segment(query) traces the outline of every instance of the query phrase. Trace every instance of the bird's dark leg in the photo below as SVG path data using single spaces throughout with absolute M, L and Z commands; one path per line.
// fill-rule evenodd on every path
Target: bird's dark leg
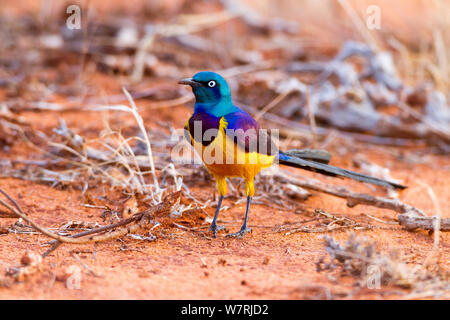
M 249 210 L 251 201 L 251 196 L 248 196 L 247 199 L 247 205 L 246 210 L 244 223 L 239 231 L 235 233 L 229 234 L 225 237 L 232 237 L 241 238 L 247 233 L 251 232 L 251 229 L 247 227 L 248 217 Z
M 218 215 L 221 205 L 223 199 L 223 195 L 220 195 L 220 196 L 215 214 L 211 225 L 209 229 L 211 231 L 214 233 L 214 238 L 216 238 L 217 232 L 219 230 L 221 230 L 225 228 L 222 226 L 217 226 L 217 219 Z

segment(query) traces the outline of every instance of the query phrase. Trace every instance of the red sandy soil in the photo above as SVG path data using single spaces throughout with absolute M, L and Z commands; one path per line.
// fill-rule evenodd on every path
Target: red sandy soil
M 371 290 L 354 286 L 356 279 L 316 271 L 316 263 L 320 257 L 327 255 L 321 233 L 297 233 L 290 235 L 272 232 L 273 227 L 284 223 L 304 220 L 307 216 L 284 210 L 277 210 L 261 205 L 252 205 L 249 222 L 254 231 L 241 239 L 227 239 L 222 231 L 215 240 L 200 234 L 172 227 L 155 229 L 157 240 L 152 242 L 136 240 L 127 237 L 97 245 L 93 260 L 93 245 L 63 245 L 43 261 L 43 270 L 9 288 L 0 288 L 0 299 L 314 299 L 337 298 L 373 299 L 400 298 L 409 292 L 392 286 Z M 437 196 L 443 218 L 450 218 L 450 161 L 448 156 L 430 155 L 416 157 L 419 150 L 369 146 L 361 144 L 341 145 L 337 139 L 327 147 L 334 155 L 331 164 L 355 170 L 351 160 L 354 154 L 364 154 L 370 161 L 389 168 L 392 176 L 410 187 L 399 195 L 401 201 L 413 205 L 431 215 L 436 213 L 435 205 L 423 185 L 428 184 Z M 411 264 L 422 263 L 433 248 L 433 236 L 424 231 L 410 232 L 397 225 L 382 224 L 362 214 L 368 214 L 392 223 L 397 215 L 393 212 L 366 206 L 347 207 L 344 200 L 320 193 L 314 193 L 304 204 L 310 208 L 320 208 L 328 212 L 378 226 L 371 230 L 353 230 L 356 234 L 373 240 L 382 251 L 387 252 L 394 248 L 399 249 Z M 35 221 L 47 227 L 57 227 L 69 221 L 94 221 L 102 223 L 101 210 L 80 206 L 86 202 L 80 191 L 69 188 L 61 190 L 42 184 L 9 178 L 0 180 L 0 187 L 8 192 Z M 78 133 L 96 137 L 103 127 L 102 117 L 96 112 L 67 112 L 63 113 L 41 112 L 22 112 L 21 116 L 31 123 L 34 129 L 49 133 L 58 125 L 58 118 L 65 119 L 69 128 L 74 128 Z M 0 273 L 8 267 L 19 265 L 20 259 L 27 250 L 42 253 L 48 249 L 42 245 L 50 239 L 42 235 L 9 234 L 0 236 Z M 188 105 L 154 110 L 148 108 L 147 101 L 138 99 L 137 104 L 148 129 L 157 128 L 158 121 L 171 123 L 174 128 L 182 128 L 192 109 Z M 220 220 L 235 222 L 227 224 L 228 232 L 237 232 L 244 215 L 245 203 L 233 206 L 235 199 L 227 198 L 224 204 L 232 208 L 220 213 Z M 103 76 L 99 79 L 86 79 L 87 84 L 98 90 L 98 98 L 119 93 L 121 87 L 108 76 Z M 80 267 L 82 276 L 79 290 L 68 289 L 64 282 L 54 280 L 71 264 Z M 440 265 L 446 271 L 450 266 L 450 233 L 440 233 Z M 305 174 L 327 182 L 350 186 L 354 191 L 372 193 L 376 191 L 362 184 L 345 180 L 336 180 L 306 172 Z M 211 186 L 193 186 L 191 190 L 198 199 L 205 201 L 212 198 Z M 28 158 L 31 151 L 15 145 L 2 158 Z M 32 2 L 17 1 L 21 5 L 5 7 L 5 13 L 14 14 L 23 12 L 24 8 L 36 11 Z M 348 230 L 338 230 L 325 234 L 343 242 L 348 237 Z M 135 124 L 131 118 L 119 118 L 119 123 L 124 127 Z M 76 252 L 85 265 L 98 276 L 93 275 L 72 256 L 72 252 Z M 0 226 L 8 226 L 18 219 L 0 218 Z M 207 224 L 196 217 L 181 217 L 195 222 L 192 226 Z M 100 186 L 88 193 L 100 194 L 104 188 Z M 154 83 L 143 83 L 141 87 L 151 87 Z M 209 216 L 213 215 L 215 208 L 208 208 Z M 5 98 L 0 90 L 0 101 Z M 127 3 L 133 7 L 133 1 Z
M 339 298 L 396 298 L 408 292 L 392 287 L 373 290 L 354 287 L 352 278 L 340 278 L 336 281 L 325 272 L 317 273 L 315 264 L 321 256 L 325 256 L 323 234 L 307 233 L 296 233 L 288 236 L 283 233 L 271 233 L 274 225 L 306 219 L 304 215 L 282 210 L 276 210 L 260 205 L 253 205 L 249 219 L 254 232 L 241 239 L 227 239 L 222 232 L 214 240 L 195 233 L 171 227 L 155 233 L 157 241 L 147 242 L 126 238 L 97 245 L 93 261 L 93 245 L 64 245 L 44 260 L 43 270 L 22 283 L 15 284 L 10 288 L 0 288 L 0 298 L 5 299 L 234 299 L 323 299 L 328 297 Z M 424 156 L 422 164 L 408 163 L 408 157 L 414 150 L 400 150 L 359 145 L 340 146 L 333 143 L 329 149 L 335 153 L 332 164 L 352 169 L 352 155 L 361 152 L 371 161 L 390 168 L 392 176 L 401 180 L 410 187 L 400 194 L 400 199 L 423 210 L 431 215 L 436 212 L 428 193 L 418 180 L 431 186 L 437 196 L 444 217 L 450 217 L 448 209 L 450 205 L 449 188 L 450 174 L 448 157 L 434 155 Z M 17 200 L 24 210 L 39 223 L 48 227 L 57 227 L 71 220 L 102 222 L 100 210 L 83 207 L 84 199 L 80 192 L 71 188 L 60 190 L 42 184 L 13 179 L 1 179 L 1 187 Z M 387 221 L 394 221 L 395 212 L 363 206 L 347 208 L 344 200 L 323 194 L 314 193 L 304 204 L 311 208 L 321 208 L 328 212 L 348 217 L 361 222 L 367 222 L 380 227 L 369 231 L 354 231 L 359 236 L 365 236 L 374 241 L 385 252 L 397 247 L 411 263 L 422 263 L 432 247 L 433 237 L 426 232 L 409 232 L 398 226 L 386 225 L 370 219 L 361 214 L 365 213 Z M 78 132 L 98 131 L 102 124 L 98 113 L 72 112 L 58 114 L 25 112 L 21 114 L 37 129 L 48 132 L 57 125 L 58 117 L 64 118 L 70 127 L 76 127 Z M 40 235 L 9 234 L 0 237 L 0 267 L 17 266 L 26 249 L 41 253 L 48 249 L 41 246 L 49 239 Z M 171 121 L 175 127 L 182 127 L 191 110 L 188 105 L 159 110 L 155 120 L 155 112 L 145 108 L 147 102 L 140 100 L 138 106 L 148 128 L 152 128 L 157 120 Z M 246 207 L 244 203 L 234 206 L 231 199 L 226 199 L 224 204 L 232 207 L 220 215 L 220 220 L 236 222 L 227 225 L 229 233 L 238 230 Z M 63 282 L 54 280 L 69 265 L 80 266 L 82 273 L 80 290 L 68 289 Z M 450 259 L 450 234 L 441 232 L 440 259 L 443 268 L 448 268 Z M 355 191 L 372 192 L 367 186 L 345 180 L 340 180 L 304 173 L 326 181 L 351 186 Z M 204 201 L 212 198 L 210 186 L 200 188 L 193 186 L 194 195 Z M 348 231 L 334 231 L 326 234 L 342 241 L 348 238 Z M 85 264 L 100 277 L 92 276 L 70 253 L 75 251 Z M 20 148 L 13 148 L 7 157 L 21 157 Z M 4 225 L 12 224 L 16 219 L 2 218 L 0 222 Z M 349 150 L 346 154 L 337 157 L 337 149 Z M 404 160 L 399 160 L 393 155 L 404 152 Z M 206 223 L 192 217 L 198 226 Z M 213 215 L 214 208 L 208 208 L 209 215 Z M 187 216 L 179 219 L 191 219 Z

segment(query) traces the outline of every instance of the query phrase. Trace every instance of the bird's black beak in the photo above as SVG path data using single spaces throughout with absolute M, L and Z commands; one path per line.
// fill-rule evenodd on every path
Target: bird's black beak
M 201 83 L 200 83 L 196 81 L 192 78 L 186 78 L 181 80 L 177 83 L 179 84 L 188 85 L 192 87 L 197 87 L 201 86 Z

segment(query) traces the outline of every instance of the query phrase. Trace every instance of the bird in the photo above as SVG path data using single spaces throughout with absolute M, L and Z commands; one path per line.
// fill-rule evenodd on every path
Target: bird
M 193 77 L 180 80 L 179 84 L 191 86 L 195 99 L 194 111 L 185 123 L 184 132 L 186 138 L 201 157 L 203 162 L 208 170 L 214 177 L 220 195 L 215 213 L 209 229 L 216 239 L 217 231 L 225 229 L 217 225 L 217 220 L 222 201 L 227 192 L 227 184 L 226 179 L 232 177 L 239 177 L 244 179 L 247 199 L 246 210 L 243 224 L 238 232 L 228 234 L 227 237 L 234 237 L 241 238 L 251 230 L 248 226 L 248 219 L 251 200 L 255 193 L 254 178 L 262 169 L 267 168 L 277 161 L 279 164 L 311 171 L 334 177 L 344 177 L 389 188 L 404 189 L 403 185 L 333 166 L 329 165 L 331 155 L 323 150 L 290 150 L 283 152 L 277 149 L 269 133 L 259 125 L 257 121 L 248 113 L 234 104 L 232 100 L 230 88 L 227 82 L 220 74 L 209 71 L 197 72 Z

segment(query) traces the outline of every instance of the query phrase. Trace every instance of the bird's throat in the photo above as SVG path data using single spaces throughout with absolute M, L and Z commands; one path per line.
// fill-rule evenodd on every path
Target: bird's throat
M 206 113 L 212 115 L 216 117 L 221 117 L 232 112 L 238 111 L 237 110 L 237 109 L 233 104 L 231 100 L 231 98 L 227 99 L 222 99 L 218 102 L 214 103 L 208 102 L 201 102 L 197 101 L 195 104 L 194 114 L 197 113 Z

